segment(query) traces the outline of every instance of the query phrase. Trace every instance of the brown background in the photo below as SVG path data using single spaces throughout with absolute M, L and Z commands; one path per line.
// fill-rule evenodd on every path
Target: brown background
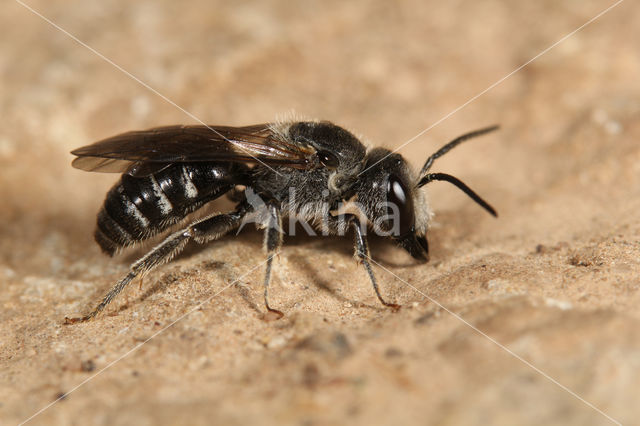
M 500 122 L 502 131 L 460 147 L 433 167 L 460 177 L 496 206 L 501 216 L 495 221 L 450 185 L 434 183 L 428 189 L 436 214 L 430 235 L 432 262 L 416 266 L 406 254 L 380 241 L 373 243 L 373 258 L 416 289 L 375 267 L 385 295 L 405 306 L 397 315 L 379 306 L 363 269 L 353 261 L 350 241 L 332 238 L 288 238 L 275 268 L 271 302 L 288 315 L 276 322 L 262 317 L 262 267 L 250 272 L 263 258 L 260 233 L 250 230 L 207 246 L 189 248 L 183 256 L 147 276 L 141 290 L 136 283 L 95 322 L 63 327 L 63 317 L 90 309 L 142 250 L 109 260 L 91 240 L 96 213 L 115 176 L 85 173 L 71 168 L 69 150 L 122 131 L 195 121 L 14 1 L 0 7 L 0 67 L 2 91 L 0 102 L 0 419 L 7 424 L 20 422 L 105 368 L 110 367 L 32 420 L 32 424 L 247 424 L 251 422 L 271 424 L 607 424 L 611 421 L 420 294 L 425 294 L 618 421 L 637 424 L 640 359 L 639 195 L 640 187 L 640 58 L 638 51 L 640 7 L 627 0 L 401 150 L 417 168 L 439 145 L 469 130 Z M 38 11 L 206 123 L 240 125 L 269 121 L 288 111 L 334 121 L 364 136 L 372 145 L 399 146 L 609 6 L 612 1 L 536 1 L 267 2 L 33 1 Z

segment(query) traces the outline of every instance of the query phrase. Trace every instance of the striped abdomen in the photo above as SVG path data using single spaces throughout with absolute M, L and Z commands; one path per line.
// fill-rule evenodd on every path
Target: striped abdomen
M 95 239 L 105 253 L 113 255 L 117 250 L 153 236 L 165 230 L 208 202 L 231 190 L 234 186 L 243 183 L 246 167 L 232 163 L 204 163 L 194 163 L 174 164 L 152 175 L 141 177 L 134 177 L 124 173 L 120 181 L 109 191 L 98 217 Z

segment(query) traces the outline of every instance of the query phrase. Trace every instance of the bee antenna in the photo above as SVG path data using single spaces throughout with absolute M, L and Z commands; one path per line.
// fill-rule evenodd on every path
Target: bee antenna
M 455 147 L 461 143 L 470 139 L 495 131 L 499 129 L 499 125 L 495 125 L 470 132 L 462 135 L 450 142 L 445 145 L 436 152 L 429 157 L 426 161 L 420 172 L 420 176 L 425 175 L 433 164 L 434 160 L 442 156 Z
M 421 187 L 432 181 L 446 181 L 453 184 L 461 190 L 492 215 L 496 218 L 498 215 L 495 209 L 464 183 L 457 178 L 451 175 L 442 173 L 429 173 L 420 179 L 417 186 Z

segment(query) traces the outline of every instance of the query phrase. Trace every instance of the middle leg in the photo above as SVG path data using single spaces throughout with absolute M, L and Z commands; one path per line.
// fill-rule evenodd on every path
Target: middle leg
M 267 253 L 267 260 L 264 281 L 264 299 L 266 310 L 275 314 L 280 318 L 284 316 L 284 313 L 270 307 L 268 291 L 271 278 L 271 274 L 273 258 L 282 245 L 283 236 L 282 229 L 282 217 L 279 207 L 274 203 L 272 202 L 267 204 L 268 214 L 269 215 L 266 226 L 264 237 L 264 247 Z

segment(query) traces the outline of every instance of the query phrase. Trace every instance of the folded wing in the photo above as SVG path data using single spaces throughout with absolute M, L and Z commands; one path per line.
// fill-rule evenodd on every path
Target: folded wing
M 78 157 L 71 163 L 74 167 L 85 171 L 115 173 L 126 173 L 136 176 L 145 176 L 159 171 L 173 163 L 211 161 L 226 161 L 252 163 L 260 163 L 272 166 L 287 166 L 297 168 L 304 168 L 310 165 L 315 152 L 313 148 L 288 141 L 273 132 L 269 123 L 244 127 L 212 126 L 169 126 L 140 131 L 133 131 L 121 134 L 72 151 Z

